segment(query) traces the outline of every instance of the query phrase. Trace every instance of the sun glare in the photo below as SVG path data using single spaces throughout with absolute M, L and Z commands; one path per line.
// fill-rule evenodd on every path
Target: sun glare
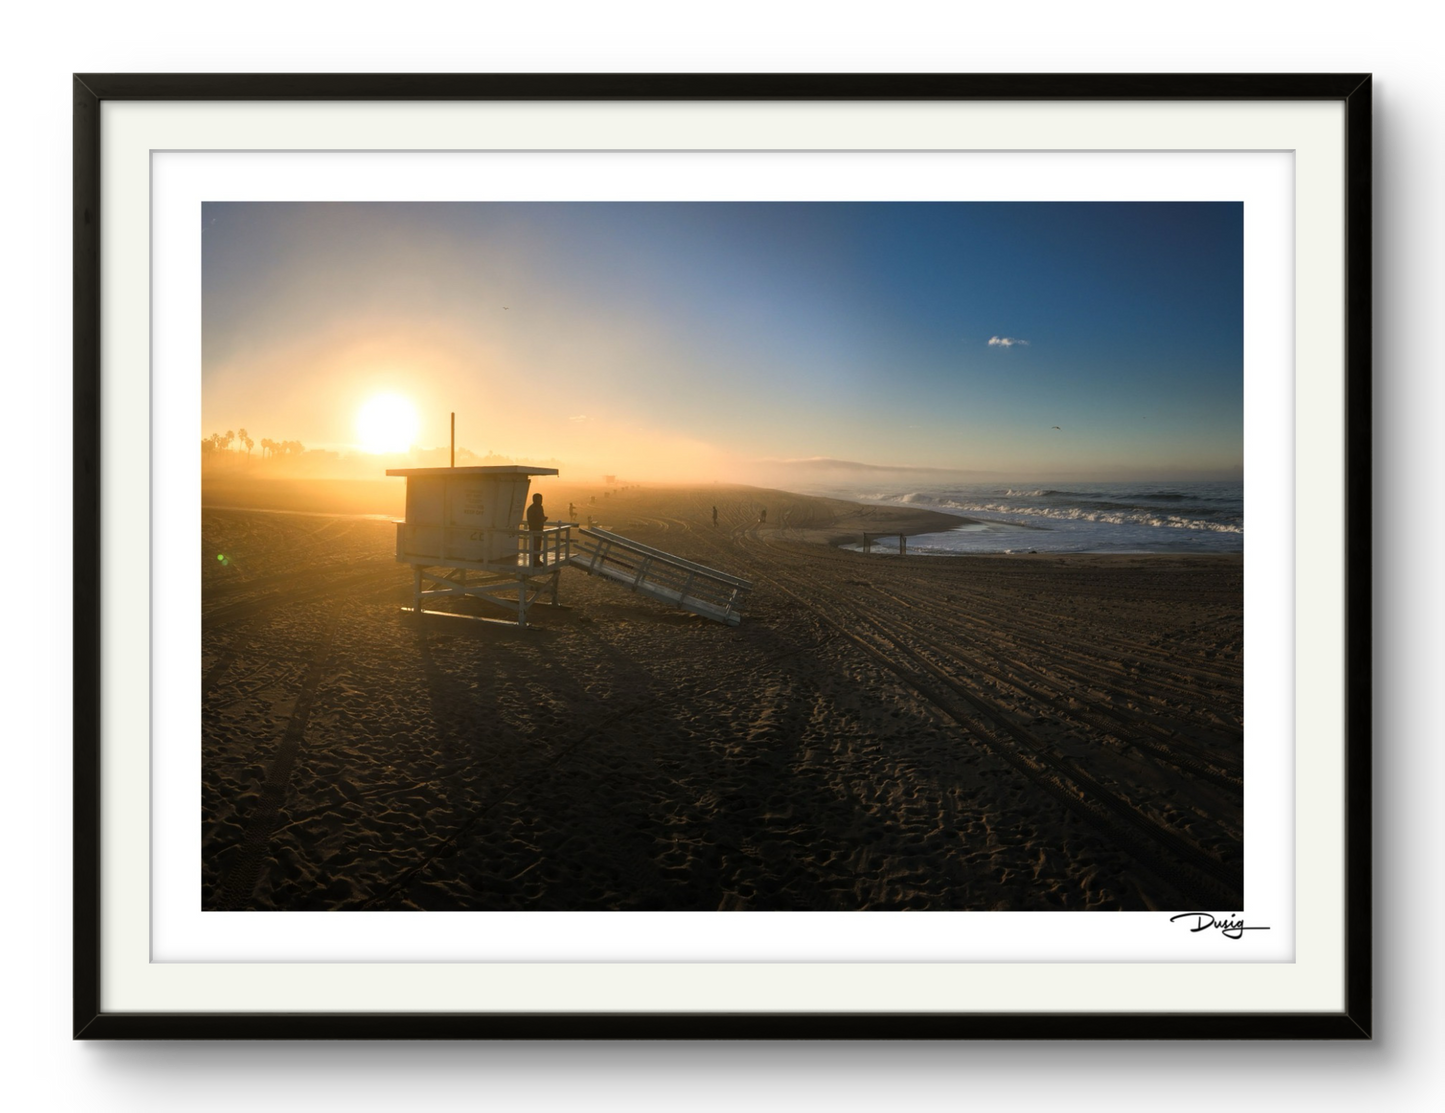
M 379 394 L 369 399 L 357 413 L 356 424 L 362 450 L 378 454 L 406 451 L 412 444 L 418 428 L 418 419 L 415 409 L 409 400 L 397 394 Z

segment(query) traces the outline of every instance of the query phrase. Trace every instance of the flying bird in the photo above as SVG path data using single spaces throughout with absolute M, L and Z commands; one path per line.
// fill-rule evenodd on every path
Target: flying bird
M 1061 427 L 1060 427 L 1056 425 L 1052 427 L 1054 430 L 1058 430 L 1061 431 Z

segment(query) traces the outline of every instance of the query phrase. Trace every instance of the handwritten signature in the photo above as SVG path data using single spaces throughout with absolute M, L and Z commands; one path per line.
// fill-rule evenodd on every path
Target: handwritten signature
M 1202 912 L 1188 912 L 1171 916 L 1171 922 L 1191 919 L 1195 920 L 1195 926 L 1188 928 L 1192 934 L 1212 929 L 1218 930 L 1225 937 L 1236 940 L 1240 939 L 1245 931 L 1271 930 L 1268 926 L 1246 925 L 1242 919 L 1230 917 L 1218 920 L 1212 913 Z

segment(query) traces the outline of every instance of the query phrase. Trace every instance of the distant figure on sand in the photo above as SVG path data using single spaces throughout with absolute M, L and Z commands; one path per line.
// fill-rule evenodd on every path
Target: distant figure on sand
M 575 503 L 569 502 L 568 516 L 569 520 L 575 519 Z
M 715 504 L 712 508 L 712 524 L 716 527 L 718 523 L 718 512 Z
M 760 511 L 758 521 L 760 525 L 766 523 L 766 517 L 767 513 L 766 508 L 761 508 Z
M 527 525 L 531 535 L 530 539 L 530 563 L 534 568 L 542 563 L 541 555 L 542 533 L 546 525 L 546 512 L 543 505 L 543 494 L 537 493 L 532 496 L 532 502 L 526 513 Z

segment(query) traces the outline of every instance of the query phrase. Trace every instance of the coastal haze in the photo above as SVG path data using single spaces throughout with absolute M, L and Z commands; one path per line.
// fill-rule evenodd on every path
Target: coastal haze
M 204 909 L 689 909 L 1239 910 L 1243 900 L 1242 207 L 1234 204 L 207 204 L 203 206 L 201 898 Z M 568 544 L 616 544 L 747 585 L 737 626 L 649 587 L 642 562 L 631 584 L 558 559 L 554 606 L 535 605 L 521 628 L 493 603 L 470 596 L 441 605 L 458 616 L 412 613 L 423 580 L 395 556 L 410 483 L 387 469 L 443 468 L 529 468 L 552 530 Z

